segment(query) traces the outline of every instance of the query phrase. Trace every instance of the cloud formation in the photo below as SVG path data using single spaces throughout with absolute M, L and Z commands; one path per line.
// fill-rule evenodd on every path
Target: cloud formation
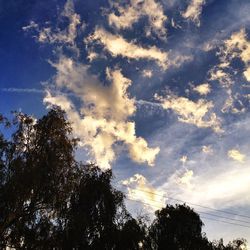
M 228 151 L 228 157 L 232 159 L 241 163 L 244 163 L 245 161 L 246 156 L 236 149 L 232 149 Z
M 145 1 L 137 0 L 130 0 L 129 4 L 122 6 L 119 2 L 111 3 L 117 12 L 117 13 L 113 12 L 108 15 L 108 19 L 110 26 L 114 26 L 118 29 L 132 29 L 133 24 L 139 21 L 142 17 L 146 16 L 148 19 L 148 25 L 145 30 L 147 36 L 150 36 L 152 32 L 158 35 L 158 37 L 165 39 L 167 31 L 164 25 L 167 17 L 164 13 L 162 5 L 158 2 L 154 0 L 143 0 Z
M 213 154 L 213 149 L 211 145 L 203 145 L 202 148 L 202 152 L 206 154 Z
M 115 35 L 99 27 L 95 30 L 93 34 L 86 39 L 87 44 L 91 44 L 95 41 L 97 41 L 103 45 L 106 50 L 114 57 L 121 56 L 130 59 L 138 60 L 140 59 L 155 60 L 158 65 L 164 69 L 167 69 L 169 65 L 168 57 L 168 53 L 162 51 L 155 46 L 151 46 L 146 48 L 136 44 L 128 41 L 119 35 Z
M 141 201 L 144 207 L 145 207 L 153 211 L 164 207 L 166 202 L 166 198 L 164 196 L 165 193 L 152 187 L 148 181 L 143 175 L 139 174 L 136 174 L 130 178 L 123 181 L 122 184 L 126 186 L 127 187 L 128 195 L 129 199 Z
M 61 18 L 67 18 L 69 23 L 65 28 L 66 29 L 61 29 L 57 27 L 53 30 L 50 26 L 42 28 L 38 28 L 40 26 L 33 21 L 31 21 L 29 25 L 24 27 L 23 28 L 24 31 L 32 30 L 32 29 L 37 31 L 38 32 L 38 36 L 37 38 L 39 42 L 44 43 L 49 43 L 53 44 L 54 43 L 67 44 L 73 46 L 76 38 L 77 36 L 77 32 L 78 28 L 81 23 L 81 20 L 80 15 L 75 13 L 73 1 L 71 0 L 67 0 L 67 1 L 61 14 Z
M 229 38 L 224 40 L 221 46 L 219 46 L 219 52 L 217 53 L 219 60 L 219 64 L 213 67 L 209 72 L 209 81 L 218 81 L 223 89 L 224 88 L 227 97 L 221 110 L 224 113 L 228 113 L 230 112 L 235 114 L 239 113 L 243 113 L 247 110 L 243 103 L 245 98 L 242 94 L 242 86 L 236 80 L 236 76 L 241 76 L 241 70 L 235 68 L 234 63 L 234 59 L 240 59 L 244 64 L 243 70 L 242 74 L 247 81 L 250 80 L 249 76 L 250 68 L 250 43 L 247 38 L 247 35 L 245 29 L 241 29 L 241 30 L 232 34 Z
M 164 97 L 156 95 L 156 98 L 161 104 L 164 109 L 170 109 L 174 111 L 178 116 L 179 121 L 190 124 L 192 124 L 200 128 L 212 128 L 216 132 L 222 132 L 220 121 L 214 112 L 210 112 L 214 106 L 213 101 L 208 101 L 204 99 L 200 99 L 196 102 L 193 101 L 185 97 L 179 97 L 175 95 L 171 94 Z
M 208 83 L 204 83 L 202 84 L 201 84 L 193 88 L 194 92 L 195 91 L 201 95 L 206 95 L 210 93 L 211 91 L 211 87 Z
M 189 19 L 194 22 L 197 26 L 200 26 L 200 16 L 202 12 L 202 9 L 206 2 L 205 0 L 191 0 L 191 1 L 186 10 L 182 14 L 183 17 L 187 19 Z
M 250 81 L 250 41 L 248 41 L 247 36 L 245 29 L 241 29 L 241 30 L 232 34 L 231 37 L 224 42 L 224 49 L 222 53 L 222 55 L 230 60 L 234 58 L 239 58 L 243 61 L 245 65 L 245 69 L 243 73 L 247 81 Z
M 246 161 L 241 162 L 242 166 L 240 170 L 236 167 L 238 163 L 236 162 L 228 162 L 227 158 L 219 157 L 214 159 L 210 157 L 210 165 L 212 164 L 212 168 L 206 165 L 206 169 L 198 169 L 201 167 L 200 162 L 205 158 L 200 158 L 198 155 L 193 158 L 197 160 L 198 166 L 196 173 L 192 170 L 186 170 L 184 171 L 179 169 L 173 172 L 173 173 L 162 186 L 158 187 L 159 190 L 166 190 L 169 196 L 184 201 L 196 204 L 200 204 L 205 206 L 222 209 L 237 206 L 245 205 L 249 206 L 250 202 L 249 187 L 250 189 L 249 162 Z
M 154 75 L 153 74 L 152 70 L 145 70 L 147 69 L 143 70 L 142 74 L 144 78 L 150 78 Z
M 189 187 L 191 186 L 191 182 L 194 174 L 192 170 L 186 170 L 186 171 L 180 178 L 179 176 L 178 182 L 182 185 Z
M 97 77 L 88 73 L 88 67 L 80 63 L 73 61 L 73 59 L 62 56 L 57 63 L 51 64 L 56 68 L 57 73 L 54 79 L 57 88 L 61 89 L 66 88 L 72 92 L 81 99 L 82 105 L 79 112 L 68 96 L 57 95 L 53 96 L 48 92 L 44 100 L 47 105 L 57 105 L 65 110 L 72 125 L 75 135 L 80 138 L 83 146 L 88 147 L 95 161 L 103 168 L 109 168 L 111 163 L 115 158 L 115 152 L 114 147 L 117 142 L 123 142 L 127 147 L 131 159 L 138 163 L 146 163 L 151 166 L 154 165 L 155 158 L 159 151 L 159 148 L 149 148 L 147 142 L 141 137 L 137 137 L 135 133 L 135 122 L 129 121 L 129 117 L 134 114 L 136 109 L 135 104 L 135 100 L 129 97 L 127 90 L 131 83 L 131 81 L 123 76 L 119 69 L 114 70 L 108 69 L 106 73 L 110 82 L 110 86 L 105 86 L 99 81 Z

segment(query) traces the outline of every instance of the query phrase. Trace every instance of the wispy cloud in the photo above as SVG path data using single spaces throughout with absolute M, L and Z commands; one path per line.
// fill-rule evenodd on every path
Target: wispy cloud
M 42 94 L 46 92 L 42 89 L 30 88 L 2 88 L 1 91 L 6 92 L 21 93 L 33 93 Z
M 212 102 L 204 99 L 200 99 L 196 102 L 193 101 L 185 97 L 179 97 L 173 94 L 170 94 L 164 97 L 156 95 L 156 99 L 160 101 L 161 104 L 164 109 L 170 109 L 174 111 L 178 116 L 179 121 L 186 123 L 192 124 L 198 127 L 203 128 L 212 128 L 216 132 L 222 132 L 219 118 L 217 117 L 215 113 L 211 111 L 214 106 Z
M 163 6 L 158 2 L 154 0 L 147 0 L 143 1 L 137 0 L 130 0 L 129 4 L 124 7 L 118 3 L 112 3 L 113 7 L 117 10 L 118 14 L 114 12 L 109 13 L 108 18 L 109 24 L 116 27 L 118 29 L 132 29 L 133 24 L 137 22 L 144 16 L 148 17 L 148 25 L 145 30 L 147 36 L 151 36 L 152 32 L 158 35 L 161 39 L 166 39 L 166 34 L 167 32 L 165 26 L 165 21 L 167 20 L 167 16 L 164 13 Z
M 141 201 L 143 205 L 147 209 L 151 211 L 155 211 L 155 210 L 165 206 L 166 198 L 163 194 L 165 193 L 152 187 L 148 181 L 143 175 L 139 174 L 135 174 L 134 176 L 127 179 L 122 182 L 122 184 L 126 186 L 128 194 L 129 199 Z
M 92 35 L 87 38 L 86 41 L 88 44 L 96 41 L 100 42 L 109 53 L 114 57 L 121 56 L 126 58 L 135 60 L 144 59 L 156 61 L 157 64 L 164 69 L 167 69 L 169 65 L 168 57 L 168 53 L 160 50 L 155 46 L 143 47 L 134 43 L 135 42 L 130 42 L 125 39 L 119 35 L 115 35 L 107 31 L 102 28 L 97 28 Z
M 206 2 L 205 0 L 191 0 L 191 1 L 186 10 L 182 14 L 182 15 L 184 18 L 189 19 L 195 23 L 196 23 L 197 26 L 200 26 L 200 16 L 202 12 L 202 9 Z

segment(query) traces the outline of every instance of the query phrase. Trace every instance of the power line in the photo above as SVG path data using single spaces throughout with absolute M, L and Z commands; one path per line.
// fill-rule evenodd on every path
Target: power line
M 247 228 L 250 228 L 250 226 L 240 224 L 227 221 L 219 220 L 213 218 L 209 218 L 204 216 L 200 216 L 204 219 L 211 220 L 224 223 L 232 225 L 239 226 Z M 128 198 L 126 197 L 125 199 L 132 201 L 138 202 L 143 204 L 152 206 L 156 208 L 160 209 L 163 207 L 159 206 L 153 205 L 152 204 L 137 200 Z
M 234 225 L 243 227 L 250 228 L 249 226 L 243 225 L 236 223 L 234 223 L 226 221 L 218 220 L 213 218 L 209 218 L 204 216 L 200 216 L 204 219 L 215 221 L 224 223 Z
M 139 188 L 135 189 L 138 190 L 142 192 L 148 193 L 158 196 L 162 198 L 164 198 L 177 201 L 184 203 L 185 203 L 189 204 L 193 206 L 197 206 L 203 208 L 208 209 L 219 212 L 228 214 L 236 216 L 250 219 L 250 216 L 238 214 L 234 212 L 219 210 L 221 209 L 210 208 L 212 207 L 205 206 L 198 204 L 193 203 L 186 201 L 174 198 L 170 196 L 160 195 L 154 192 L 143 190 Z M 128 187 L 127 186 L 123 184 L 119 184 L 124 186 Z
M 197 210 L 195 211 L 201 214 L 204 214 L 220 218 L 234 221 L 243 223 L 250 224 L 250 222 L 236 219 L 227 217 L 220 215 L 210 213 Z M 146 199 L 148 199 L 156 203 L 162 204 L 158 201 L 156 201 L 152 199 L 148 198 Z M 157 208 L 161 208 L 163 207 L 158 207 L 157 205 Z M 151 205 L 153 204 L 148 204 Z

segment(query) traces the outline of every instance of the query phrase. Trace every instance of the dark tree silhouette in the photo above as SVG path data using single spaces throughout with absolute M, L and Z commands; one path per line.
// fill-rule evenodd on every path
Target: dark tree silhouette
M 204 234 L 202 234 L 202 228 L 203 224 L 198 214 L 196 213 L 189 207 L 185 205 L 175 205 L 177 206 L 168 205 L 164 208 L 159 211 L 156 211 L 156 218 L 153 222 L 149 229 L 149 240 L 152 249 L 166 249 L 167 245 L 167 249 L 176 250 L 183 249 L 187 250 L 200 249 L 211 249 L 211 245 L 208 241 Z
M 146 226 L 142 219 L 134 219 L 125 208 L 123 193 L 113 188 L 111 184 L 113 175 L 111 170 L 103 171 L 94 164 L 84 164 L 75 160 L 75 151 L 78 141 L 73 137 L 70 123 L 66 120 L 64 112 L 58 108 L 54 108 L 38 121 L 31 117 L 21 113 L 16 113 L 15 118 L 11 123 L 0 114 L 0 127 L 10 127 L 14 134 L 9 138 L 0 132 L 0 249 L 11 247 L 17 249 L 53 249 L 134 250 L 141 249 L 200 250 L 238 250 L 245 245 L 245 240 L 239 239 L 224 246 L 223 241 L 210 243 L 202 232 L 202 222 L 198 214 L 186 205 L 167 206 L 161 210 L 156 212 L 156 218 L 150 227 Z
M 20 249 L 49 249 L 55 247 L 66 249 L 78 248 L 83 249 L 114 249 L 121 245 L 121 239 L 129 238 L 128 247 L 122 249 L 135 249 L 142 236 L 138 223 L 128 214 L 123 203 L 124 195 L 111 187 L 112 171 L 101 171 L 95 164 L 84 165 L 75 161 L 74 154 L 77 140 L 72 137 L 70 124 L 66 121 L 64 112 L 59 109 L 54 109 L 41 119 L 36 122 L 33 118 L 23 114 L 17 114 L 14 123 L 17 129 L 10 140 L 5 140 L 3 134 L 0 135 L 0 235 L 1 247 L 11 246 Z M 0 122 L 7 125 L 7 121 L 1 116 Z M 131 231 L 127 229 L 131 226 Z

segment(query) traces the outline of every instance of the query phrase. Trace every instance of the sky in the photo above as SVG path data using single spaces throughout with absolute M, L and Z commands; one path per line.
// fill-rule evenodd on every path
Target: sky
M 46 0 L 42 1 L 28 0 L 0 0 L 0 112 L 9 117 L 10 111 L 17 110 L 40 118 L 55 104 L 65 110 L 68 118 L 72 124 L 74 135 L 81 139 L 76 153 L 77 159 L 87 162 L 95 162 L 103 169 L 112 168 L 115 176 L 114 185 L 127 194 L 127 205 L 132 214 L 146 213 L 152 217 L 155 210 L 163 207 L 166 203 L 175 204 L 177 200 L 192 204 L 196 211 L 201 212 L 201 217 L 205 224 L 204 230 L 210 240 L 222 237 L 227 241 L 242 236 L 250 242 L 250 141 L 250 29 L 250 0 L 128 0 L 124 1 L 102 0 Z

